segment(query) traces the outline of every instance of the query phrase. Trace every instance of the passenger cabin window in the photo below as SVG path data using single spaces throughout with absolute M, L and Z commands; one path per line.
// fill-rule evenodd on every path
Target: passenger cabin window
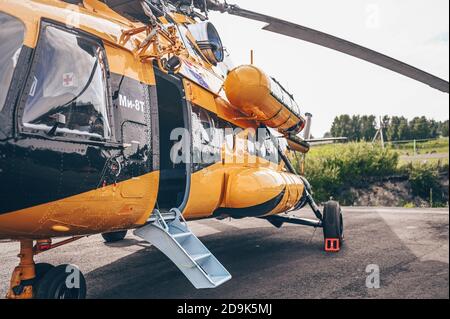
M 226 148 L 226 151 L 230 153 L 234 153 L 235 149 L 235 132 L 236 134 L 238 132 L 238 128 L 232 124 L 220 118 L 217 118 L 217 127 L 220 131 L 223 136 L 223 142 Z
M 0 112 L 3 110 L 4 106 L 13 76 L 14 71 L 17 65 L 18 60 L 24 40 L 25 28 L 21 21 L 6 14 L 0 12 L 0 87 Z
M 192 110 L 193 110 L 192 117 L 192 131 L 194 171 L 198 171 L 216 163 L 221 160 L 221 151 L 223 136 L 221 136 L 221 132 L 217 125 L 215 115 L 197 106 L 193 105 Z
M 261 143 L 263 140 L 263 145 L 260 146 L 260 156 L 268 161 L 278 165 L 281 163 L 281 159 L 279 155 L 279 150 L 284 154 L 287 150 L 287 143 L 285 139 L 280 137 L 282 136 L 273 129 L 268 128 L 264 131 L 258 131 L 259 133 L 264 132 L 262 137 L 260 135 L 258 139 Z
M 95 41 L 79 34 L 66 31 L 54 26 L 47 25 L 43 27 L 30 78 L 29 90 L 24 109 L 22 121 L 26 129 L 36 131 L 44 131 L 51 135 L 68 135 L 87 138 L 91 140 L 102 140 L 110 138 L 111 132 L 110 122 L 107 113 L 107 99 L 105 58 L 103 48 Z

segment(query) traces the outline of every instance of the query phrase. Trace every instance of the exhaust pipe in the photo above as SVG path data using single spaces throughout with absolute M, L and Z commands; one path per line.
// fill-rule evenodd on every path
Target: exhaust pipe
M 304 130 L 304 135 L 303 135 L 305 140 L 307 141 L 311 139 L 311 134 L 312 116 L 314 116 L 310 113 L 305 113 L 306 121 L 306 122 Z

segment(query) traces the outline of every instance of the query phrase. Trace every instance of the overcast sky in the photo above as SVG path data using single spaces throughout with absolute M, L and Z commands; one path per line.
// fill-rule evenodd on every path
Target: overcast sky
M 449 119 L 449 95 L 384 69 L 334 51 L 262 30 L 263 23 L 255 22 L 226 14 L 212 13 L 210 18 L 221 34 L 223 41 L 236 65 L 250 63 L 250 49 L 255 49 L 255 64 L 263 69 L 270 75 L 275 77 L 293 93 L 303 110 L 314 114 L 313 135 L 319 137 L 328 131 L 335 116 L 344 113 L 352 114 L 401 115 L 411 118 L 415 116 L 422 115 L 439 120 Z M 230 0 L 227 2 L 237 4 L 243 8 L 271 15 L 326 32 L 331 34 L 376 50 L 448 80 L 449 76 L 449 0 Z

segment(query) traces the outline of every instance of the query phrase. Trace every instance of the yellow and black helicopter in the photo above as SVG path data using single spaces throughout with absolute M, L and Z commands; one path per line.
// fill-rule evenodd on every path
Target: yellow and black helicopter
M 310 114 L 303 114 L 291 94 L 278 82 L 253 65 L 231 67 L 217 30 L 208 19 L 208 11 L 213 10 L 267 23 L 266 30 L 307 41 L 354 56 L 404 75 L 447 93 L 449 89 L 448 82 L 399 61 L 355 44 L 311 29 L 214 0 L 0 0 L 0 238 L 20 241 L 20 263 L 13 272 L 7 297 L 13 299 L 40 298 L 85 298 L 87 285 L 80 271 L 76 286 L 68 286 L 69 265 L 34 264 L 34 255 L 93 234 L 103 234 L 106 241 L 120 241 L 130 229 L 165 253 L 197 288 L 214 288 L 229 280 L 231 275 L 189 229 L 185 221 L 206 218 L 231 218 L 261 217 L 280 228 L 284 222 L 324 228 L 325 247 L 326 251 L 339 251 L 343 238 L 343 216 L 338 203 L 330 200 L 321 210 L 314 201 L 309 183 L 291 164 L 289 157 L 292 152 L 308 153 L 309 144 Z M 281 214 L 302 208 L 310 205 L 318 220 L 291 218 Z M 51 238 L 63 238 L 54 244 Z

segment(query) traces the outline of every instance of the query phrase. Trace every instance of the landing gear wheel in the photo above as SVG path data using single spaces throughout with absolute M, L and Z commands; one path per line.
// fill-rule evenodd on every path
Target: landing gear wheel
M 126 237 L 127 233 L 127 231 L 119 231 L 117 232 L 106 233 L 102 234 L 102 236 L 104 239 L 106 243 L 112 243 L 117 242 L 122 240 Z
M 42 279 L 48 272 L 54 268 L 54 266 L 50 264 L 46 263 L 37 263 L 39 264 L 35 264 L 35 281 L 33 287 L 34 296 L 36 296 L 37 292 L 39 288 L 39 285 Z
M 36 290 L 36 299 L 86 299 L 86 282 L 83 275 L 76 266 L 70 265 L 60 265 L 49 270 L 41 279 Z
M 334 201 L 330 201 L 325 204 L 323 214 L 323 228 L 325 243 L 325 251 L 330 252 L 336 252 L 340 251 L 342 245 L 344 240 L 344 229 L 343 216 L 342 211 L 338 202 Z

